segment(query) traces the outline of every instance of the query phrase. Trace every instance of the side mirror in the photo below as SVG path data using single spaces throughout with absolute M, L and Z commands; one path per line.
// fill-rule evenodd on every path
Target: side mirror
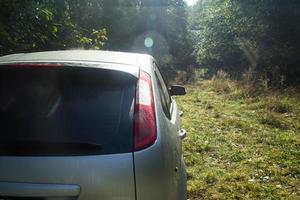
M 171 96 L 176 95 L 185 95 L 186 93 L 185 87 L 178 85 L 174 85 L 170 87 L 169 90 Z

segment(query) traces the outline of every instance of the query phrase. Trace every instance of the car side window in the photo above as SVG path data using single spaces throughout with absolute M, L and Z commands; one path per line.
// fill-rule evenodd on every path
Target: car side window
M 170 116 L 171 98 L 172 97 L 170 97 L 168 89 L 165 83 L 161 74 L 158 69 L 157 65 L 154 62 L 155 68 L 155 74 L 158 85 L 159 93 L 161 101 L 163 108 L 164 111 L 167 117 L 170 118 L 171 114 Z

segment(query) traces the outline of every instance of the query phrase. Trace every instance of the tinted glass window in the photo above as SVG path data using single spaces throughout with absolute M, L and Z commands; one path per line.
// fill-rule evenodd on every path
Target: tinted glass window
M 168 90 L 164 81 L 157 67 L 155 69 L 156 80 L 157 79 L 160 96 L 164 111 L 166 115 L 166 116 L 170 118 L 170 113 L 171 99 Z
M 132 107 L 134 98 L 136 78 L 126 73 L 117 71 L 98 69 L 69 67 L 69 68 L 42 69 L 40 68 L 35 69 L 31 68 L 21 69 L 3 67 L 0 70 L 0 124 L 1 128 L 0 143 L 0 155 L 71 155 L 94 154 L 102 154 L 128 152 L 132 150 Z

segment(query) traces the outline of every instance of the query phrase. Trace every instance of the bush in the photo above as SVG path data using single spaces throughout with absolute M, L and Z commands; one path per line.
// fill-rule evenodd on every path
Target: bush
M 285 99 L 275 98 L 275 99 L 270 101 L 268 104 L 269 111 L 270 110 L 274 112 L 280 113 L 284 114 L 283 113 L 293 112 L 293 105 L 289 104 L 291 103 L 289 102 Z
M 283 129 L 281 130 L 289 129 L 289 126 L 282 120 L 276 117 L 274 114 L 270 113 L 265 113 L 267 114 L 262 115 L 259 120 L 260 123 L 266 125 L 270 126 L 270 127 L 274 128 Z

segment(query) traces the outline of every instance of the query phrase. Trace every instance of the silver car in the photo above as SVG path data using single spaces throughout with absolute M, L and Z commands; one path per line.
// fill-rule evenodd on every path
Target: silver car
M 185 95 L 185 89 L 181 86 L 174 86 L 167 88 L 155 61 L 150 55 L 104 51 L 70 50 L 72 51 L 55 51 L 9 55 L 0 57 L 0 124 L 1 128 L 0 141 L 0 200 L 24 199 L 29 200 L 134 200 L 181 200 L 186 199 L 186 175 L 182 152 L 182 140 L 185 136 L 185 130 L 181 128 L 178 107 L 170 95 Z

